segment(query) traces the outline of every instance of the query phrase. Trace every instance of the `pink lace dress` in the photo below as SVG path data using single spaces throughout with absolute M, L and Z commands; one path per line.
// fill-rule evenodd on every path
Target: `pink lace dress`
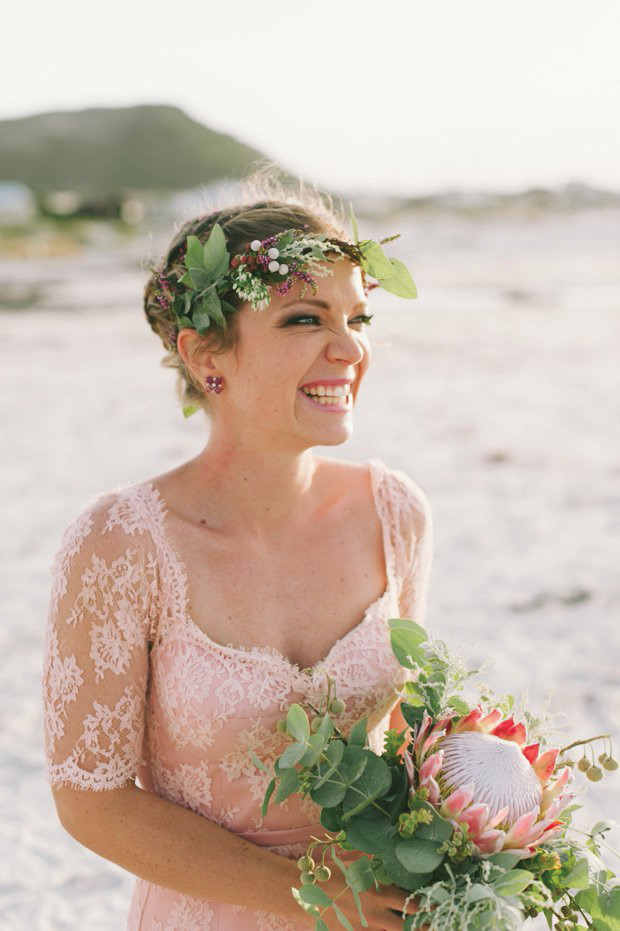
M 140 787 L 184 807 L 280 855 L 295 859 L 304 852 L 312 834 L 324 831 L 319 823 L 320 810 L 310 798 L 289 797 L 283 805 L 271 805 L 264 819 L 259 809 L 270 778 L 252 763 L 251 749 L 270 769 L 288 741 L 274 727 L 292 702 L 308 700 L 317 706 L 325 692 L 324 670 L 330 673 L 347 708 L 334 721 L 345 734 L 356 720 L 367 714 L 370 746 L 381 753 L 385 731 L 407 674 L 391 651 L 387 619 L 408 616 L 423 624 L 432 554 L 432 516 L 425 494 L 404 472 L 388 468 L 379 458 L 367 460 L 376 508 L 382 524 L 388 586 L 351 631 L 336 641 L 324 659 L 308 670 L 300 669 L 275 648 L 238 648 L 213 642 L 189 616 L 185 568 L 167 537 L 167 507 L 159 491 L 148 481 L 129 484 L 99 495 L 68 525 L 52 566 L 52 585 L 44 651 L 42 687 L 47 782 L 96 791 L 117 788 L 135 780 Z M 297 931 L 306 926 L 270 912 L 191 897 L 136 877 L 126 931 Z

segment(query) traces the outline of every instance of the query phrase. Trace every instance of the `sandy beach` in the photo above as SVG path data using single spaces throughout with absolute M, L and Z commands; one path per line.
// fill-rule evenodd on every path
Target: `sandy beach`
M 373 359 L 354 416 L 355 436 L 342 447 L 316 447 L 319 454 L 358 461 L 375 455 L 408 473 L 427 493 L 435 517 L 435 547 L 426 625 L 439 637 L 470 648 L 469 665 L 494 660 L 484 678 L 497 692 L 528 692 L 534 710 L 550 695 L 551 708 L 566 715 L 561 743 L 603 732 L 614 734 L 619 756 L 620 660 L 620 443 L 620 266 L 617 260 L 620 210 L 608 209 L 566 214 L 510 215 L 470 218 L 431 212 L 363 226 L 367 235 L 403 234 L 393 251 L 412 267 L 420 295 L 418 301 L 402 301 L 376 288 L 371 294 Z M 51 259 L 0 258 L 3 339 L 0 348 L 3 463 L 1 477 L 4 528 L 0 566 L 4 618 L 0 647 L 4 656 L 1 797 L 5 858 L 0 904 L 5 931 L 116 931 L 124 927 L 133 876 L 76 843 L 60 826 L 43 773 L 40 679 L 51 562 L 65 527 L 95 493 L 162 472 L 195 455 L 207 439 L 207 423 L 197 415 L 185 421 L 174 395 L 174 373 L 158 366 L 164 350 L 144 320 L 141 301 L 146 255 L 164 246 L 161 233 L 122 244 L 113 240 L 69 256 Z M 620 812 L 620 775 L 611 772 L 598 785 L 588 784 L 587 813 L 574 821 L 581 829 Z M 609 852 L 608 865 L 618 871 L 620 862 Z M 620 851 L 620 830 L 609 841 Z

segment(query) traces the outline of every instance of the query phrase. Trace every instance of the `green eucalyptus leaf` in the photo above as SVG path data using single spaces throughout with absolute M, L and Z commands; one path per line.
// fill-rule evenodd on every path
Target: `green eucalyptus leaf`
M 189 268 L 183 274 L 178 280 L 180 284 L 183 284 L 190 288 L 192 287 L 192 281 Z
M 451 837 L 454 829 L 453 823 L 444 818 L 426 802 L 422 802 L 423 807 L 430 811 L 433 816 L 433 820 L 427 824 L 422 823 L 416 829 L 415 834 L 416 838 L 432 840 L 440 843 Z
M 324 738 L 326 742 L 330 741 L 334 731 L 334 725 L 330 717 L 327 714 L 322 717 L 321 722 L 316 732 Z M 343 748 L 344 750 L 344 744 L 342 744 Z
M 267 813 L 268 807 L 270 799 L 276 787 L 276 781 L 275 777 L 270 780 L 261 807 L 261 813 L 263 818 Z
M 270 775 L 270 771 L 263 761 L 258 758 L 254 750 L 250 750 L 250 754 L 251 758 L 254 763 L 254 765 L 265 773 Z
M 347 791 L 347 787 L 339 775 L 340 768 L 342 764 L 340 766 L 330 778 L 317 788 L 313 787 L 310 792 L 310 796 L 314 802 L 324 808 L 333 808 L 340 804 L 344 798 Z
M 286 747 L 280 758 L 281 767 L 289 768 L 300 762 L 306 751 L 306 747 L 304 743 L 299 742 L 295 742 Z
M 286 725 L 287 731 L 294 739 L 304 742 L 307 740 L 310 734 L 310 728 L 308 718 L 306 713 L 302 706 L 297 703 L 293 703 L 289 708 L 286 719 Z
M 380 854 L 391 840 L 391 824 L 389 818 L 375 808 L 370 807 L 351 819 L 346 824 L 347 841 L 355 848 L 366 853 L 375 854 Z
M 362 773 L 348 789 L 343 802 L 343 819 L 345 823 L 351 818 L 363 810 L 376 799 L 388 792 L 392 784 L 392 776 L 389 767 L 385 761 L 368 749 L 361 752 L 367 755 L 366 764 Z M 351 750 L 360 748 L 347 748 Z
M 401 838 L 396 828 L 393 828 L 393 843 L 387 846 L 380 856 L 387 874 L 390 878 L 392 883 L 409 892 L 413 892 L 429 883 L 429 873 L 412 873 L 403 865 L 397 856 L 395 850 L 396 845 L 401 842 Z
M 508 897 L 520 894 L 535 878 L 531 872 L 521 869 L 511 869 L 492 880 L 491 884 L 495 892 L 502 897 Z
M 213 280 L 227 274 L 229 269 L 229 254 L 227 250 L 225 236 L 220 225 L 216 223 L 213 228 L 208 239 L 204 245 L 203 254 L 204 265 L 211 276 Z
M 194 323 L 191 318 L 184 315 L 179 318 L 180 325 L 185 328 L 190 328 L 194 329 Z
M 444 855 L 438 852 L 440 844 L 434 840 L 418 839 L 415 834 L 412 838 L 403 840 L 396 845 L 395 852 L 398 859 L 409 872 L 425 874 L 433 872 L 441 863 Z
M 290 245 L 293 241 L 294 235 L 293 231 L 290 230 L 280 237 L 276 243 L 276 247 L 280 252 Z
M 337 833 L 342 829 L 341 824 L 339 807 L 337 806 L 334 808 L 329 808 L 323 807 L 321 811 L 320 820 L 321 825 L 328 831 Z
M 211 323 L 211 320 L 206 302 L 203 301 L 195 307 L 193 314 L 193 321 L 195 329 L 200 333 L 209 328 Z
M 390 278 L 395 275 L 395 269 L 383 251 L 382 247 L 376 242 L 371 239 L 360 244 L 361 258 L 361 264 L 365 271 L 373 277 L 380 279 Z
M 343 927 L 348 931 L 354 931 L 353 927 L 348 919 L 338 906 L 334 902 L 333 907 L 337 917 Z
M 188 272 L 192 288 L 198 292 L 207 288 L 212 284 L 212 280 L 209 274 L 202 269 L 196 268 L 191 268 Z
M 348 739 L 348 747 L 354 746 L 365 747 L 367 736 L 367 724 L 368 718 L 367 716 L 356 722 L 351 730 Z
M 203 247 L 199 239 L 194 235 L 187 236 L 186 247 L 185 264 L 186 268 L 204 268 L 204 262 Z
M 345 748 L 343 755 L 343 760 L 346 764 L 348 768 L 348 780 L 349 784 L 355 782 L 362 774 L 368 762 L 370 752 L 359 746 L 349 744 Z
M 221 308 L 220 298 L 215 290 L 209 290 L 205 295 L 203 306 L 205 306 L 209 315 L 215 324 L 223 328 L 226 328 L 226 321 Z
M 589 884 L 589 876 L 588 861 L 584 858 L 580 858 L 571 871 L 567 875 L 562 878 L 561 883 L 562 887 L 573 889 L 586 889 Z
M 347 871 L 347 883 L 351 889 L 359 893 L 365 891 L 374 885 L 374 875 L 369 861 L 366 857 L 362 856 L 349 864 Z
M 314 766 L 325 746 L 325 738 L 318 732 L 311 735 L 308 739 L 305 752 L 299 761 L 302 766 Z
M 345 746 L 343 741 L 338 739 L 330 741 L 326 749 L 325 754 L 327 761 L 321 761 L 317 771 L 319 778 L 315 784 L 314 789 L 318 788 L 333 774 L 343 757 Z
M 316 883 L 307 883 L 300 886 L 299 893 L 302 899 L 307 903 L 312 905 L 327 906 L 331 905 L 332 900 L 328 894 Z
M 447 703 L 448 707 L 454 710 L 459 714 L 464 715 L 468 713 L 470 709 L 468 704 L 464 700 L 454 694 L 447 699 Z
M 405 298 L 417 298 L 417 289 L 409 271 L 405 265 L 399 260 L 395 258 L 390 258 L 389 261 L 393 267 L 394 273 L 392 276 L 378 277 L 379 285 L 384 289 L 398 296 Z
M 511 870 L 522 859 L 521 854 L 516 854 L 510 851 L 502 851 L 495 854 L 488 858 L 488 862 L 500 867 L 505 870 Z
M 421 645 L 427 639 L 427 635 L 423 628 L 415 622 L 409 619 L 396 618 L 388 620 L 392 650 L 401 665 L 406 668 L 415 668 L 424 664 L 427 658 L 426 654 Z M 407 659 L 409 654 L 413 659 Z
M 299 787 L 299 780 L 297 771 L 293 768 L 284 770 L 284 773 L 281 778 L 275 798 L 275 803 L 279 804 L 292 794 L 298 791 Z

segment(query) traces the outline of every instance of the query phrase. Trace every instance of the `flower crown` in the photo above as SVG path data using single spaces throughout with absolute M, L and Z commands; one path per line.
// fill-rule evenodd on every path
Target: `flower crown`
M 417 291 L 410 273 L 402 262 L 384 255 L 382 245 L 398 238 L 399 234 L 376 241 L 369 239 L 358 241 L 357 223 L 351 206 L 351 219 L 355 241 L 351 243 L 329 237 L 325 234 L 309 235 L 303 229 L 291 228 L 262 240 L 256 239 L 246 244 L 244 251 L 231 257 L 227 250 L 225 237 L 221 226 L 216 222 L 204 246 L 193 234 L 187 237 L 183 255 L 185 271 L 179 279 L 157 274 L 158 286 L 154 295 L 162 306 L 173 311 L 178 325 L 169 334 L 171 349 L 175 344 L 179 329 L 192 328 L 202 335 L 213 325 L 226 329 L 226 316 L 238 310 L 223 297 L 232 290 L 244 301 L 248 301 L 254 310 L 263 310 L 271 301 L 271 286 L 281 295 L 288 293 L 296 281 L 303 282 L 301 297 L 305 295 L 309 284 L 314 295 L 317 290 L 316 278 L 334 274 L 327 264 L 347 257 L 361 266 L 365 273 L 376 279 L 377 283 L 368 285 L 367 290 L 379 286 L 403 298 L 417 298 Z M 339 254 L 335 260 L 327 258 L 327 252 Z M 179 293 L 178 284 L 185 285 L 185 290 Z

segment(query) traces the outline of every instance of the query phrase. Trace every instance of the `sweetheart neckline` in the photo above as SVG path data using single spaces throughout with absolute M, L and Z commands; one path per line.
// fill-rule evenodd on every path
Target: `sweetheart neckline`
M 189 599 L 188 590 L 189 586 L 187 569 L 183 560 L 173 544 L 168 531 L 168 521 L 169 509 L 161 492 L 148 479 L 140 483 L 151 491 L 158 507 L 161 524 L 160 531 L 162 540 L 165 544 L 171 564 L 177 569 L 181 583 L 183 621 L 189 632 L 203 640 L 211 649 L 240 656 L 262 656 L 280 661 L 300 676 L 307 672 L 312 676 L 331 660 L 333 653 L 351 636 L 359 632 L 374 615 L 374 611 L 393 591 L 392 566 L 392 556 L 388 528 L 380 507 L 377 474 L 382 463 L 379 459 L 373 457 L 362 462 L 369 466 L 373 502 L 382 527 L 383 551 L 386 571 L 387 583 L 383 593 L 367 607 L 361 619 L 348 631 L 334 642 L 325 656 L 310 666 L 301 668 L 297 662 L 290 660 L 278 647 L 266 646 L 257 646 L 247 647 L 221 644 L 213 639 L 201 628 L 191 616 L 187 608 Z

